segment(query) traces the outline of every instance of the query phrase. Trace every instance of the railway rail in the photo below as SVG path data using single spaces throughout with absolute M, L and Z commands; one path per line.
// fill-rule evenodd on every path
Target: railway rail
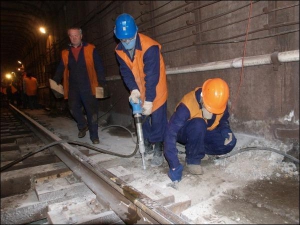
M 88 134 L 77 143 L 77 127 L 73 119 L 63 115 L 54 115 L 46 110 L 20 110 L 12 105 L 1 108 L 1 224 L 196 224 L 299 224 L 299 159 L 299 146 L 297 142 L 292 145 L 269 141 L 255 137 L 236 133 L 238 144 L 233 152 L 218 159 L 208 156 L 202 163 L 205 173 L 200 176 L 192 176 L 185 169 L 177 190 L 169 186 L 170 180 L 167 175 L 168 165 L 165 160 L 161 167 L 150 168 L 151 156 L 145 156 L 146 170 L 142 165 L 142 158 L 135 158 L 136 145 L 131 128 L 126 131 L 108 123 L 99 126 L 100 144 L 90 145 Z M 185 157 L 184 151 L 178 155 L 181 162 L 184 163 Z M 181 146 L 177 146 L 180 152 L 185 150 Z M 259 147 L 253 147 L 254 142 Z
M 84 154 L 82 150 L 62 139 L 12 105 L 1 109 L 1 224 L 26 224 L 41 220 L 45 224 L 59 224 L 68 223 L 89 224 L 98 223 L 139 224 L 187 224 L 188 222 L 174 213 L 178 207 L 178 203 L 172 205 L 172 196 L 161 197 L 158 201 L 150 198 L 138 190 L 126 183 L 126 176 L 118 175 L 118 170 L 112 172 L 104 168 L 94 160 Z

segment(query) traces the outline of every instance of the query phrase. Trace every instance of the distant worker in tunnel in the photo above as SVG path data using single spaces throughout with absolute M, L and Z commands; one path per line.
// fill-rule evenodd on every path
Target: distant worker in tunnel
M 129 101 L 136 103 L 141 102 L 143 113 L 143 123 L 142 127 L 145 146 L 145 154 L 154 154 L 151 163 L 151 167 L 161 166 L 164 160 L 163 153 L 163 139 L 167 122 L 167 101 L 168 93 L 164 60 L 161 53 L 161 45 L 157 42 L 144 34 L 138 33 L 138 28 L 133 17 L 130 15 L 125 13 L 118 16 L 115 22 L 114 33 L 116 37 L 120 42 L 115 49 L 117 59 L 120 65 L 120 72 L 123 80 L 130 92 Z
M 25 93 L 27 97 L 28 103 L 30 109 L 38 109 L 38 102 L 37 97 L 38 83 L 36 78 L 34 77 L 33 77 L 32 73 L 28 72 L 26 76 L 23 81 L 23 88 Z
M 26 93 L 24 87 L 25 89 L 25 80 L 27 77 L 27 73 L 25 70 L 22 74 L 22 88 L 21 95 L 22 103 L 22 107 L 23 109 L 27 109 L 28 105 L 28 97 Z
M 59 84 L 60 84 L 63 78 L 64 98 L 68 99 L 68 103 L 71 114 L 77 122 L 77 126 L 79 131 L 78 138 L 82 138 L 86 136 L 86 131 L 89 131 L 90 137 L 93 144 L 99 144 L 98 125 L 98 102 L 96 96 L 96 87 L 100 86 L 105 88 L 106 84 L 104 69 L 101 58 L 93 44 L 87 43 L 82 41 L 82 30 L 78 27 L 73 27 L 68 29 L 68 35 L 71 43 L 69 45 L 68 49 L 62 50 L 62 58 L 58 66 L 53 80 Z M 86 113 L 86 117 L 85 117 L 83 109 Z
M 168 176 L 173 182 L 181 180 L 182 176 L 183 166 L 180 162 L 178 156 L 178 151 L 176 147 L 176 142 L 185 145 L 185 165 L 188 171 L 189 172 L 194 175 L 201 175 L 203 172 L 201 165 L 201 161 L 205 156 L 205 154 L 212 155 L 221 155 L 230 152 L 235 146 L 237 141 L 229 125 L 229 115 L 227 103 L 229 96 L 229 88 L 226 82 L 219 78 L 213 78 L 205 81 L 202 87 L 198 87 L 185 95 L 177 105 L 175 111 L 169 120 L 164 141 L 164 154 L 169 164 L 169 169 Z

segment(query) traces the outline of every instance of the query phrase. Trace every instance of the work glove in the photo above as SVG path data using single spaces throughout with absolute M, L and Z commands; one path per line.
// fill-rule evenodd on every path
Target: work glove
M 132 101 L 134 103 L 139 103 L 140 93 L 138 89 L 135 89 L 131 91 L 131 95 L 129 97 L 129 101 Z
M 180 163 L 178 167 L 174 169 L 170 168 L 168 174 L 169 178 L 174 182 L 176 181 L 179 182 L 181 180 L 182 176 L 183 167 Z
M 143 110 L 142 113 L 143 115 L 147 115 L 146 116 L 151 114 L 152 112 L 153 103 L 148 101 L 144 101 L 144 103 L 142 109 Z
M 232 132 L 229 128 L 225 128 L 221 130 L 221 134 L 224 139 L 225 137 L 224 145 L 225 145 L 229 144 L 232 140 Z

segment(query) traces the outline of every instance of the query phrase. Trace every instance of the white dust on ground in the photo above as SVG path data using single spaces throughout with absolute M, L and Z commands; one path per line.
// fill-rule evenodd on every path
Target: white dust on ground
M 251 147 L 251 150 L 236 154 L 230 157 L 219 160 L 215 160 L 215 165 L 218 165 L 224 169 L 224 171 L 237 179 L 250 180 L 265 179 L 269 179 L 272 174 L 276 171 L 278 171 L 277 176 L 281 176 L 279 172 L 281 172 L 286 176 L 297 176 L 298 172 L 296 167 L 294 163 L 287 162 L 283 162 L 284 157 L 285 156 L 271 150 L 273 149 L 285 153 L 292 148 L 292 145 L 287 145 L 277 140 L 271 141 L 266 140 L 251 136 L 239 134 L 236 134 L 237 140 L 238 140 L 237 145 L 230 154 L 233 154 L 247 147 Z
M 230 157 L 222 159 L 214 159 L 210 156 L 201 162 L 205 174 L 199 176 L 191 175 L 184 169 L 182 179 L 178 186 L 179 195 L 175 193 L 175 201 L 180 201 L 188 196 L 191 202 L 192 207 L 182 213 L 195 223 L 207 223 L 211 224 L 222 223 L 238 223 L 239 218 L 232 219 L 220 216 L 214 209 L 214 205 L 218 204 L 224 196 L 230 194 L 232 190 L 242 187 L 246 187 L 251 181 L 260 180 L 271 180 L 274 175 L 279 178 L 281 176 L 299 179 L 298 169 L 293 162 L 283 162 L 284 156 L 275 152 L 263 150 L 265 148 L 273 148 L 285 153 L 292 147 L 277 141 L 270 141 L 247 135 L 239 134 L 235 134 L 238 140 L 237 145 L 231 153 L 231 154 L 246 147 L 258 147 L 258 150 L 251 150 L 234 155 Z M 168 189 L 168 184 L 172 181 L 167 177 L 168 165 L 164 162 L 163 168 L 151 168 L 146 171 L 142 171 L 139 166 L 131 169 L 136 179 L 130 185 L 138 189 L 153 184 L 157 185 L 162 189 Z M 179 159 L 184 166 L 185 154 L 180 154 Z M 182 147 L 178 146 L 179 151 L 185 151 Z M 148 161 L 152 159 L 147 157 Z
M 243 180 L 247 181 L 261 179 L 267 179 L 277 171 L 277 176 L 299 176 L 298 171 L 294 163 L 282 161 L 284 156 L 275 152 L 264 150 L 265 147 L 275 149 L 285 153 L 292 148 L 292 145 L 287 145 L 277 140 L 271 140 L 271 141 L 261 138 L 240 133 L 236 133 L 237 143 L 234 149 L 227 155 L 234 154 L 234 155 L 227 158 L 211 160 L 210 155 L 203 160 L 202 159 L 204 172 L 208 172 L 210 169 L 214 170 L 218 169 L 215 175 L 216 177 L 221 172 L 226 174 L 226 178 Z M 40 110 L 27 111 L 40 121 L 47 125 L 48 129 L 61 138 L 66 138 L 70 140 L 78 141 L 90 144 L 89 133 L 83 138 L 79 139 L 77 138 L 78 130 L 75 121 L 67 117 L 49 117 L 47 112 Z M 109 135 L 109 128 L 103 131 L 99 128 L 100 145 L 94 145 L 105 150 L 109 150 L 123 154 L 129 154 L 134 150 L 135 144 L 132 139 L 132 137 L 120 137 Z M 191 176 L 187 173 L 183 173 L 183 179 L 188 178 L 193 182 L 194 178 L 197 181 L 198 176 Z M 257 147 L 257 150 L 251 150 L 236 154 L 235 153 L 246 147 Z M 179 159 L 184 166 L 185 154 L 179 154 Z M 179 152 L 185 152 L 184 147 L 180 145 L 177 145 Z M 209 159 L 214 163 L 205 164 L 205 159 Z M 161 180 L 161 174 L 150 174 L 153 175 L 157 175 L 157 180 Z M 151 158 L 150 156 L 146 158 L 148 165 Z M 167 164 L 165 160 L 164 165 L 167 171 Z M 141 163 L 139 158 L 137 163 Z M 136 169 L 140 169 L 138 165 Z
M 184 168 L 182 179 L 178 186 L 177 194 L 175 194 L 175 201 L 180 201 L 188 196 L 191 200 L 191 204 L 197 206 L 186 213 L 191 218 L 202 218 L 201 223 L 218 223 L 218 217 L 214 218 L 213 202 L 216 202 L 223 196 L 231 190 L 240 187 L 245 187 L 250 181 L 261 180 L 270 180 L 272 176 L 281 177 L 281 176 L 299 179 L 298 169 L 293 162 L 283 162 L 284 156 L 272 151 L 262 150 L 265 148 L 272 148 L 284 153 L 291 149 L 292 145 L 287 145 L 277 140 L 267 140 L 262 138 L 236 133 L 237 143 L 236 147 L 228 154 L 235 154 L 230 157 L 217 159 L 211 156 L 206 157 L 202 161 L 202 166 L 204 171 L 203 175 L 197 176 L 191 175 Z M 134 174 L 134 181 L 128 184 L 138 189 L 151 185 L 155 185 L 162 189 L 169 189 L 168 184 L 172 181 L 167 177 L 168 167 L 166 160 L 162 167 L 154 168 L 150 167 L 151 155 L 145 158 L 147 169 L 143 171 L 141 158 L 133 158 L 125 159 L 120 158 L 124 165 L 122 166 Z M 70 140 L 86 142 L 90 145 L 89 134 L 81 140 L 77 138 L 78 131 L 75 123 L 72 119 L 59 117 L 53 118 L 48 116 L 43 111 L 34 115 L 38 119 L 46 123 L 51 131 L 62 138 L 66 138 Z M 108 129 L 103 131 L 99 127 L 100 144 L 94 146 L 107 150 L 124 154 L 131 154 L 136 146 L 131 137 L 118 137 L 110 135 Z M 247 147 L 257 147 L 259 150 L 251 150 L 236 154 L 233 153 Z M 185 154 L 179 154 L 180 161 L 184 166 Z M 178 151 L 185 152 L 184 147 L 178 144 Z M 107 169 L 116 166 L 112 161 Z M 223 223 L 232 223 L 223 218 Z M 205 216 L 209 216 L 210 220 L 205 221 Z M 96 156 L 99 158 L 105 158 L 107 157 Z M 118 158 L 113 156 L 107 158 Z

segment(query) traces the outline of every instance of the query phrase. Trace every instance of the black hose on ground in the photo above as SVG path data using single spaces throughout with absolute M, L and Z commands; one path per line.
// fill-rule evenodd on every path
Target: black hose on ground
M 67 142 L 64 140 L 60 140 L 62 141 L 56 141 L 42 147 L 36 150 L 37 151 L 32 151 L 28 153 L 20 158 L 13 161 L 2 167 L 1 168 L 1 172 L 8 168 L 29 157 L 33 155 L 50 147 L 57 144 L 63 143 Z
M 271 151 L 282 155 L 290 159 L 294 162 L 298 164 L 299 164 L 299 159 L 298 159 L 279 150 L 269 147 L 261 147 L 255 146 L 253 147 L 248 147 L 242 148 L 235 152 L 233 152 L 227 155 L 221 156 L 217 156 L 217 159 L 222 159 L 227 158 L 240 153 L 252 150 L 262 150 Z
M 119 125 L 113 125 L 102 128 L 102 131 L 108 128 L 114 127 L 118 127 L 122 128 L 126 130 L 131 134 L 133 141 L 136 145 L 135 149 L 131 154 L 127 155 L 120 154 L 109 151 L 99 148 L 93 146 L 89 144 L 81 142 L 64 140 L 58 141 L 53 142 L 38 149 L 36 151 L 30 152 L 25 155 L 19 159 L 15 160 L 8 164 L 2 167 L 1 168 L 1 172 L 8 168 L 25 159 L 33 155 L 54 145 L 62 143 L 66 143 L 78 145 L 83 146 L 88 148 L 102 153 L 107 154 L 113 155 L 125 158 L 129 158 L 135 155 L 136 155 L 137 152 L 139 148 L 137 142 L 135 142 L 133 138 L 133 134 L 130 130 L 123 126 Z M 255 146 L 253 147 L 248 147 L 242 148 L 235 152 L 231 152 L 230 154 L 222 156 L 216 156 L 217 158 L 215 159 L 224 159 L 240 153 L 252 150 L 262 150 L 271 151 L 282 155 L 290 159 L 294 162 L 298 164 L 299 164 L 299 160 L 298 159 L 279 150 L 269 147 L 261 147 Z M 143 123 L 145 121 L 148 116 L 144 119 Z M 182 154 L 185 152 L 178 152 Z M 178 145 L 182 145 L 180 144 L 178 143 Z
M 128 131 L 131 135 L 134 143 L 136 143 L 136 145 L 135 149 L 131 154 L 127 155 L 120 154 L 109 151 L 99 148 L 98 148 L 86 143 L 75 141 L 64 140 L 58 141 L 53 142 L 44 146 L 40 148 L 35 151 L 30 152 L 18 159 L 17 159 L 2 167 L 1 166 L 0 172 L 1 172 L 7 169 L 21 161 L 33 155 L 50 147 L 61 143 L 66 143 L 73 144 L 86 147 L 93 150 L 106 154 L 112 155 L 125 158 L 129 158 L 135 155 L 136 155 L 137 152 L 139 148 L 137 143 L 138 142 L 134 141 L 133 133 L 130 130 L 123 126 L 119 125 L 110 125 L 112 126 L 108 126 L 101 129 L 103 130 L 113 127 L 120 127 Z M 148 116 L 146 116 L 143 122 L 145 121 Z
M 2 167 L 1 166 L 0 172 L 2 172 L 5 170 L 29 157 L 50 147 L 61 143 L 66 143 L 83 146 L 88 148 L 102 153 L 107 154 L 113 155 L 125 158 L 129 158 L 135 155 L 138 149 L 138 145 L 136 145 L 136 147 L 133 153 L 126 155 L 116 153 L 99 148 L 98 148 L 86 143 L 74 141 L 64 140 L 60 140 L 62 141 L 56 141 L 46 145 L 34 151 L 32 151 L 28 153 L 20 158 L 13 161 Z
M 221 156 L 217 155 L 215 155 L 216 159 L 224 159 L 240 153 L 252 150 L 262 150 L 271 151 L 282 155 L 290 159 L 294 162 L 298 164 L 299 164 L 299 160 L 296 158 L 281 151 L 270 147 L 255 146 L 253 147 L 245 147 L 240 149 L 235 152 L 232 152 L 226 155 Z M 185 154 L 185 152 L 183 151 L 178 151 L 179 154 Z M 184 147 L 184 145 L 177 143 L 178 146 Z

